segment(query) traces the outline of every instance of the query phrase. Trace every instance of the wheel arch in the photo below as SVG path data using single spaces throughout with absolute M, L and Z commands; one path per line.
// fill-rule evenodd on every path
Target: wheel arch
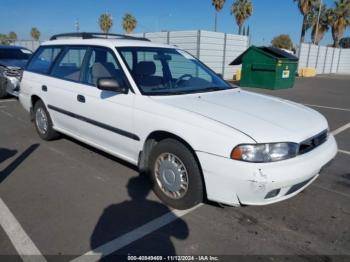
M 30 102 L 31 100 L 30 109 L 30 118 L 32 122 L 34 119 L 34 108 L 35 104 L 39 101 L 43 101 L 38 95 L 34 94 L 30 96 L 32 97 L 31 98 Z
M 158 130 L 150 133 L 145 140 L 142 150 L 139 154 L 138 167 L 140 171 L 140 173 L 146 173 L 146 175 L 149 171 L 148 163 L 149 159 L 149 156 L 154 146 L 161 141 L 168 138 L 171 138 L 181 143 L 187 147 L 193 155 L 195 158 L 201 173 L 202 180 L 204 187 L 204 195 L 206 198 L 206 188 L 205 181 L 201 164 L 197 155 L 195 151 L 191 145 L 186 140 L 179 136 L 169 131 Z

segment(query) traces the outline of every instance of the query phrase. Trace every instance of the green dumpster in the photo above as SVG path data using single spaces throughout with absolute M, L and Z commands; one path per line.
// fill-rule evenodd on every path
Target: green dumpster
M 252 87 L 270 89 L 284 89 L 293 87 L 298 64 L 298 58 L 280 49 L 272 47 L 261 47 L 251 46 L 231 63 L 230 65 L 238 65 L 242 64 L 240 86 L 245 87 Z

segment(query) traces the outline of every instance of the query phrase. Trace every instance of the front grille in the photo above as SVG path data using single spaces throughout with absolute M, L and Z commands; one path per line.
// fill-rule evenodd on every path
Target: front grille
M 325 130 L 319 134 L 304 141 L 299 144 L 299 154 L 304 154 L 308 152 L 309 152 L 322 144 L 327 140 L 328 136 L 328 130 Z

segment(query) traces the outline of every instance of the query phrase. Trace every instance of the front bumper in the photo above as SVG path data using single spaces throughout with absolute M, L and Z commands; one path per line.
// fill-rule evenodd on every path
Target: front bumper
M 19 92 L 20 84 L 19 80 L 15 77 L 0 76 L 2 77 L 4 81 L 5 87 L 7 93 L 17 97 L 19 96 Z
M 334 138 L 331 134 L 327 141 L 313 150 L 307 153 L 294 158 L 282 161 L 269 163 L 249 163 L 225 158 L 202 152 L 197 153 L 203 172 L 208 199 L 218 202 L 230 205 L 265 205 L 281 201 L 289 198 L 297 194 L 313 182 L 319 175 L 321 169 L 334 158 L 337 152 L 337 145 Z M 275 193 L 271 195 L 267 197 L 271 191 Z

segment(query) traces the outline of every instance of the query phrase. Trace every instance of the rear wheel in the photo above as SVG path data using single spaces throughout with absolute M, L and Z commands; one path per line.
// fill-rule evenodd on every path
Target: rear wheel
M 58 137 L 58 133 L 53 129 L 53 126 L 51 118 L 44 104 L 41 100 L 39 100 L 35 103 L 34 110 L 34 122 L 37 132 L 42 139 L 47 141 L 55 139 Z
M 203 184 L 200 169 L 196 160 L 193 154 L 186 146 L 174 139 L 165 139 L 157 144 L 153 149 L 150 156 L 150 171 L 153 184 L 153 189 L 157 196 L 166 204 L 177 209 L 185 209 L 190 208 L 202 202 L 203 200 Z

